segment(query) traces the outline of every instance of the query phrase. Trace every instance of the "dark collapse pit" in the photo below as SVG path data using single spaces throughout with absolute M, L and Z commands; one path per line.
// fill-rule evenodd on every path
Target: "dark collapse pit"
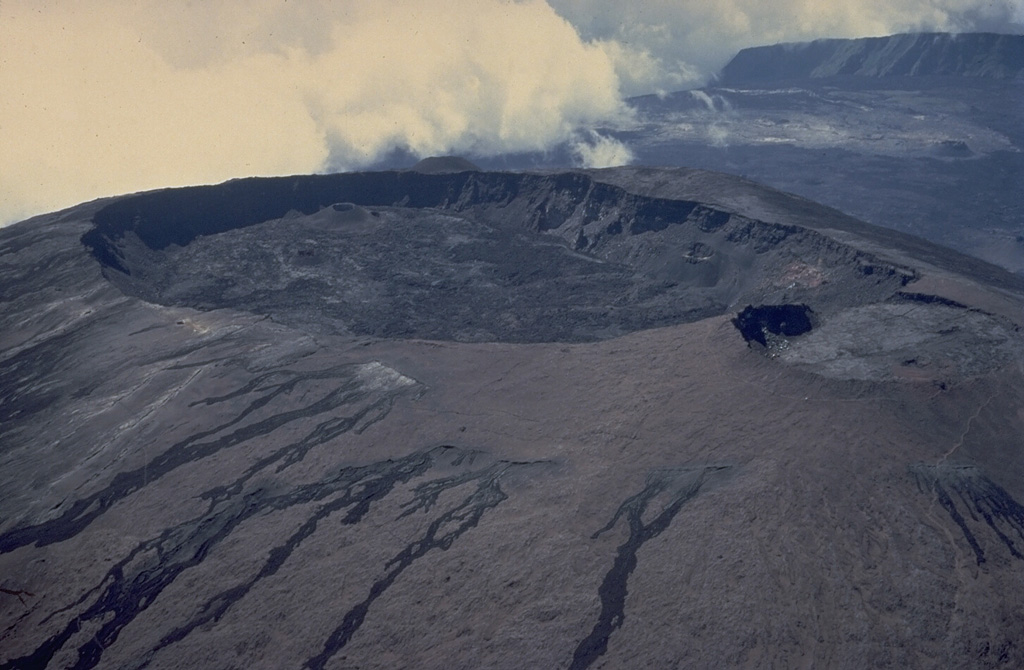
M 222 185 L 165 190 L 123 198 L 100 210 L 82 240 L 121 291 L 155 303 L 207 310 L 233 307 L 320 332 L 390 338 L 512 342 L 593 341 L 724 314 L 736 302 L 767 302 L 775 297 L 768 279 L 801 255 L 831 264 L 863 286 L 856 300 L 879 298 L 892 291 L 885 278 L 858 276 L 850 259 L 865 256 L 809 229 L 756 221 L 699 202 L 646 196 L 596 179 L 589 172 L 505 173 L 467 172 L 436 174 L 397 171 L 236 180 Z M 850 302 L 847 296 L 828 296 L 836 283 L 814 289 L 814 299 Z
M 773 335 L 785 337 L 796 337 L 812 330 L 814 313 L 807 305 L 781 304 L 783 305 L 761 305 L 756 307 L 749 305 L 738 314 L 732 321 L 748 343 L 756 342 L 764 346 L 768 346 L 768 336 Z

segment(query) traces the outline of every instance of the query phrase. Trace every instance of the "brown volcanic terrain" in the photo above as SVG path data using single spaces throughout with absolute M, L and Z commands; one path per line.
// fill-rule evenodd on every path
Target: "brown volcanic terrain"
M 736 178 L 690 170 L 621 169 L 570 173 L 401 172 L 239 181 L 92 203 L 0 230 L 0 588 L 0 667 L 225 668 L 544 667 L 1020 667 L 1024 549 L 1022 286 L 1013 276 L 986 264 Z

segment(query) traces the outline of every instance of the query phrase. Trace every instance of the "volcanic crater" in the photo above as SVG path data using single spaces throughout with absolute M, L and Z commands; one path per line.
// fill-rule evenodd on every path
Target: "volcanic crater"
M 582 342 L 606 339 L 645 329 L 695 321 L 757 304 L 812 303 L 820 314 L 886 299 L 916 277 L 911 267 L 888 262 L 808 228 L 759 220 L 695 201 L 640 194 L 601 180 L 600 173 L 520 174 L 468 172 L 434 175 L 410 171 L 246 180 L 196 189 L 162 191 L 127 198 L 100 209 L 83 241 L 106 269 L 106 276 L 128 294 L 161 304 L 201 309 L 234 308 L 271 316 L 275 320 L 339 334 L 477 342 Z M 794 264 L 813 269 L 814 283 L 786 279 Z

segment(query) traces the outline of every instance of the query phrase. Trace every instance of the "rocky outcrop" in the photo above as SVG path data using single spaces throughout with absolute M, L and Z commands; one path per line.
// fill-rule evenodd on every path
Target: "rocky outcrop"
M 415 171 L 428 174 L 433 174 L 453 172 L 478 171 L 481 169 L 471 162 L 464 158 L 459 156 L 445 156 L 435 157 L 433 156 L 422 159 L 413 166 L 412 170 Z

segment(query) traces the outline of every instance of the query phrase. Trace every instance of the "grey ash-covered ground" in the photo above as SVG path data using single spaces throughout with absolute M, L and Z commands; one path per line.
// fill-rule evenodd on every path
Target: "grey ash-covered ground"
M 467 170 L 462 162 L 436 160 L 415 171 L 240 180 L 217 186 L 159 191 L 91 203 L 0 230 L 0 668 L 773 667 L 1021 667 L 1019 598 L 1024 582 L 1024 346 L 1024 285 L 1000 268 L 738 178 L 696 170 L 633 168 L 596 171 L 501 173 Z

